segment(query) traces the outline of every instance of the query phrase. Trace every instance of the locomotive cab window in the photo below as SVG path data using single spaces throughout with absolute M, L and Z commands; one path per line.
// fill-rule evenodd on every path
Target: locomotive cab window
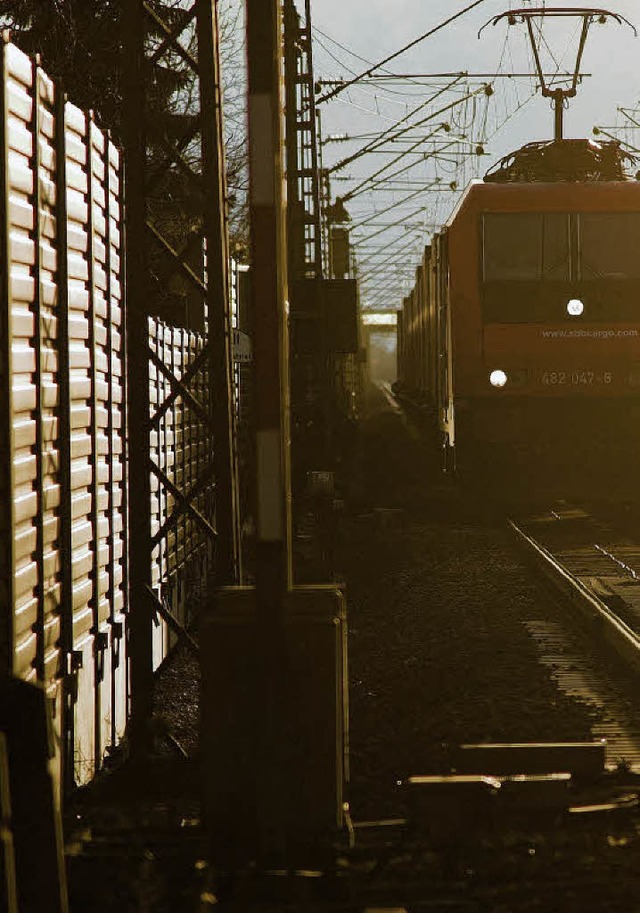
M 485 282 L 564 280 L 569 279 L 570 263 L 570 228 L 568 215 L 560 213 L 486 213 L 483 217 L 483 274 Z
M 486 214 L 483 219 L 483 271 L 485 281 L 534 280 L 539 279 L 541 254 L 539 216 L 529 214 L 501 214 Z
M 640 303 L 640 212 L 606 213 L 516 213 L 484 213 L 481 220 L 482 287 L 481 291 L 484 319 L 488 322 L 563 322 L 567 320 L 602 321 L 623 321 L 638 317 Z M 577 301 L 583 306 L 578 310 L 567 303 Z
M 584 281 L 604 279 L 640 279 L 640 213 L 581 213 L 578 220 L 579 267 L 580 279 Z

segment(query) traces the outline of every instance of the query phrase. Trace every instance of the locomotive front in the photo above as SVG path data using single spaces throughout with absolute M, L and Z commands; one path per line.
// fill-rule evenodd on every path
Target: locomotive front
M 447 230 L 448 245 L 450 350 L 447 355 L 451 373 L 449 413 L 453 416 L 446 435 L 459 469 L 485 467 L 517 469 L 525 474 L 583 470 L 589 478 L 602 469 L 622 474 L 634 461 L 640 442 L 640 184 L 632 181 L 603 181 L 599 182 L 479 183 L 471 186 Z

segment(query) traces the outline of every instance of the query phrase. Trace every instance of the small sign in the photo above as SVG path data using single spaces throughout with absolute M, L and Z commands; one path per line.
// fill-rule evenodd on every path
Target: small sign
M 234 362 L 245 363 L 251 363 L 253 359 L 252 344 L 251 339 L 247 334 L 242 331 L 237 329 L 233 329 L 233 358 Z
M 334 489 L 334 473 L 329 471 L 309 471 L 307 475 L 309 494 L 317 496 L 327 496 L 333 493 Z

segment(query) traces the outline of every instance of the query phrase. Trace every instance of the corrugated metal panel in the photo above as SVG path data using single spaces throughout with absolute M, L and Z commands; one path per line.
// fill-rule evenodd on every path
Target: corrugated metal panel
M 92 219 L 92 201 L 89 195 L 87 121 L 81 111 L 69 104 L 66 111 L 65 140 L 67 155 L 68 273 L 70 293 L 69 356 L 71 429 L 71 492 L 72 514 L 71 543 L 73 630 L 73 648 L 76 666 L 77 694 L 74 710 L 74 775 L 77 782 L 86 782 L 94 774 L 97 761 L 96 690 L 99 685 L 96 666 L 96 630 L 94 604 L 94 514 L 95 506 L 93 421 L 94 417 L 92 351 L 93 346 Z
M 105 513 L 108 524 L 108 558 L 107 562 L 109 614 L 108 621 L 111 633 L 110 667 L 104 681 L 110 681 L 110 714 L 108 718 L 110 743 L 115 745 L 124 734 L 127 715 L 127 666 L 125 652 L 125 614 L 127 606 L 126 529 L 125 414 L 126 395 L 124 371 L 124 350 L 123 299 L 120 246 L 121 242 L 120 221 L 120 157 L 114 146 L 108 142 L 106 152 L 104 230 L 103 241 L 105 254 L 104 265 L 106 280 L 105 292 L 107 305 L 106 322 L 106 349 L 108 362 L 105 382 L 107 386 L 106 396 L 101 396 L 107 407 L 107 437 L 109 472 L 108 499 Z
M 124 408 L 119 155 L 111 143 L 80 110 L 55 98 L 54 84 L 28 57 L 6 42 L 2 47 L 3 91 L 0 155 L 4 158 L 2 240 L 7 268 L 2 278 L 0 305 L 1 369 L 1 453 L 0 585 L 2 604 L 10 609 L 2 627 L 5 667 L 18 676 L 41 681 L 55 702 L 57 733 L 67 748 L 76 782 L 86 782 L 100 764 L 105 751 L 123 733 L 127 701 L 124 625 L 127 589 L 124 450 Z

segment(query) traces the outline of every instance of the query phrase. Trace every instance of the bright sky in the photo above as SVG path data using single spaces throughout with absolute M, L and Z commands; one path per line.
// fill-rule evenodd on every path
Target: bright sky
M 419 84 L 377 82 L 355 86 L 321 106 L 324 166 L 330 168 L 365 145 L 369 139 L 408 115 L 407 125 L 455 101 L 455 107 L 372 154 L 367 155 L 332 174 L 331 195 L 345 195 L 417 140 L 416 150 L 380 177 L 413 162 L 409 170 L 371 192 L 359 192 L 346 204 L 354 223 L 353 238 L 357 242 L 365 305 L 397 308 L 410 285 L 422 247 L 435 227 L 445 222 L 459 191 L 471 178 L 482 174 L 501 156 L 529 141 L 552 137 L 553 118 L 548 101 L 535 94 L 534 79 L 463 80 L 412 117 L 410 111 L 445 86 L 443 80 L 423 81 Z M 346 78 L 367 68 L 366 61 L 377 62 L 471 3 L 465 0 L 312 0 L 316 79 Z M 449 72 L 496 73 L 531 72 L 534 66 L 524 25 L 508 26 L 506 20 L 487 27 L 478 40 L 478 30 L 496 15 L 509 9 L 531 9 L 545 4 L 523 0 L 485 0 L 477 8 L 389 64 L 387 69 L 396 73 L 432 73 Z M 610 22 L 592 25 L 580 70 L 594 75 L 584 80 L 565 115 L 565 136 L 591 136 L 594 125 L 609 127 L 624 120 L 617 107 L 638 107 L 640 98 L 640 41 L 628 26 Z M 579 20 L 545 21 L 541 51 L 544 69 L 556 70 L 558 63 L 572 70 L 579 39 Z M 629 19 L 640 30 L 640 2 L 620 0 L 610 10 Z M 418 162 L 419 154 L 443 147 L 454 135 L 458 141 L 430 160 Z M 327 143 L 328 137 L 345 133 L 361 139 Z M 640 130 L 623 134 L 640 147 Z M 486 154 L 481 158 L 467 153 L 480 143 Z M 481 86 L 490 81 L 494 93 L 488 99 Z M 564 0 L 554 5 L 579 8 L 575 0 Z M 478 92 L 472 100 L 462 100 L 472 91 Z M 438 137 L 424 138 L 437 128 Z M 419 189 L 432 183 L 430 192 Z

